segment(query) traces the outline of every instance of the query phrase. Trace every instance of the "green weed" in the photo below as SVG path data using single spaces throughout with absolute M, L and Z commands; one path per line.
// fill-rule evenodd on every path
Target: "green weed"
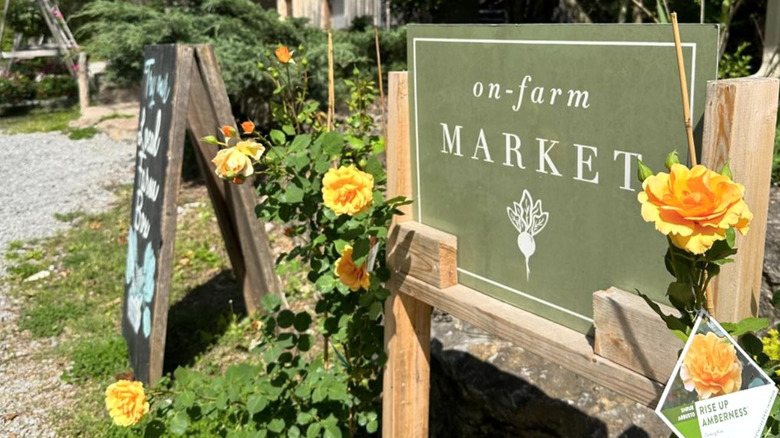
M 71 108 L 63 111 L 47 112 L 43 110 L 37 109 L 25 113 L 4 117 L 0 117 L 0 130 L 10 134 L 62 131 L 67 130 L 70 122 L 77 119 L 81 114 L 77 108 Z
M 71 130 L 68 135 L 68 139 L 75 140 L 90 139 L 94 137 L 99 131 L 94 126 L 90 126 L 85 128 L 78 128 Z
M 79 340 L 75 342 L 75 346 L 71 354 L 72 360 L 72 367 L 63 373 L 62 379 L 69 383 L 82 383 L 90 379 L 105 379 L 128 370 L 129 366 L 127 357 L 128 353 L 124 339 L 119 334 L 115 334 L 107 339 L 93 339 L 89 342 Z

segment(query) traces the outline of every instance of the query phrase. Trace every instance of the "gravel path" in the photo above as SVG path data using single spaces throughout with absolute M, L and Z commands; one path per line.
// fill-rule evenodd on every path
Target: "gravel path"
M 54 218 L 54 214 L 81 211 L 95 212 L 107 208 L 112 200 L 112 193 L 106 188 L 113 183 L 132 183 L 134 144 L 116 142 L 101 134 L 92 139 L 75 141 L 59 133 L 6 135 L 0 133 L 0 231 L 0 277 L 4 274 L 3 255 L 9 242 L 50 236 L 68 225 Z M 67 365 L 51 359 L 41 359 L 43 353 L 50 351 L 57 339 L 32 340 L 27 334 L 18 330 L 16 322 L 21 311 L 20 303 L 10 298 L 0 284 L 0 438 L 55 437 L 49 415 L 68 411 L 74 400 L 73 390 L 60 379 L 61 370 Z
M 38 134 L 0 135 L 0 263 L 0 277 L 4 272 L 2 256 L 9 242 L 49 236 L 68 225 L 54 217 L 54 213 L 67 213 L 81 210 L 91 212 L 99 210 L 110 203 L 112 195 L 104 186 L 119 182 L 132 182 L 134 145 L 116 142 L 101 134 L 91 139 L 74 141 L 59 133 L 36 133 Z

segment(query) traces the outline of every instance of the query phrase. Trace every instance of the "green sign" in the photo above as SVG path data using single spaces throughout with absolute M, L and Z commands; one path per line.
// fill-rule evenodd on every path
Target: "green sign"
M 640 185 L 635 176 L 637 157 L 660 171 L 667 153 L 676 148 L 684 162 L 688 155 L 671 25 L 521 25 L 517 26 L 408 26 L 408 38 L 414 214 L 417 221 L 458 236 L 458 266 L 460 283 L 584 333 L 592 328 L 592 292 L 614 286 L 630 291 L 638 289 L 662 303 L 669 280 L 661 259 L 667 243 L 641 218 L 636 198 Z M 712 25 L 682 25 L 681 33 L 694 127 L 700 133 L 707 81 L 716 77 L 717 27 Z

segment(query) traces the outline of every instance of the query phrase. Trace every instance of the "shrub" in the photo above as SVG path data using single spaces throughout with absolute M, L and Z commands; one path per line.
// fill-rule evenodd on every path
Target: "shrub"
M 313 76 L 309 79 L 310 96 L 324 104 L 327 98 L 327 36 L 323 31 L 309 26 L 304 19 L 280 20 L 277 11 L 263 9 L 250 0 L 207 0 L 163 7 L 105 0 L 96 0 L 85 7 L 74 19 L 85 22 L 76 35 L 86 39 L 86 50 L 94 56 L 108 61 L 107 80 L 123 85 L 136 83 L 141 80 L 144 46 L 150 44 L 175 43 L 209 43 L 213 45 L 219 59 L 223 78 L 236 114 L 243 114 L 267 123 L 267 104 L 271 99 L 274 86 L 258 67 L 258 63 L 267 63 L 272 52 L 282 43 L 292 48 L 304 45 L 308 48 L 308 56 Z M 376 61 L 373 28 L 359 32 L 334 31 L 334 59 L 336 68 L 337 94 L 345 92 L 342 80 L 350 77 L 352 71 L 356 66 L 373 78 L 376 74 Z M 405 68 L 406 48 L 404 29 L 380 33 L 384 70 Z
M 4 77 L 0 76 L 0 102 L 14 104 L 21 102 L 21 101 L 34 98 L 35 92 L 34 84 L 32 80 L 24 76 L 16 74 Z
M 73 77 L 60 75 L 59 76 L 47 75 L 40 78 L 40 80 L 35 83 L 35 98 L 42 100 L 64 97 L 75 97 L 78 91 L 78 87 Z

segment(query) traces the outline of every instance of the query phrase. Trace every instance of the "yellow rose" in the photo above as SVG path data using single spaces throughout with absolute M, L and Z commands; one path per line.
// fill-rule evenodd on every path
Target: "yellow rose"
M 258 161 L 266 148 L 259 143 L 251 141 L 242 141 L 237 143 L 235 147 L 241 152 L 250 157 L 253 161 Z
M 142 383 L 137 381 L 119 380 L 109 386 L 106 390 L 105 404 L 114 423 L 119 426 L 128 426 L 136 424 L 140 421 L 142 417 L 148 413 L 149 409 L 149 403 L 147 402 Z
M 744 234 L 748 231 L 749 223 L 753 216 L 743 198 L 744 186 L 733 182 L 730 178 L 698 165 L 690 169 L 680 164 L 673 164 L 669 174 L 660 172 L 647 178 L 643 183 L 643 191 L 638 194 L 638 199 L 642 206 L 641 213 L 645 221 L 654 222 L 657 230 L 669 237 L 674 245 L 695 254 L 704 254 L 716 241 L 726 239 L 726 230 L 732 227 Z
M 339 259 L 335 263 L 335 274 L 343 284 L 349 287 L 353 291 L 357 291 L 361 288 L 368 289 L 370 282 L 370 275 L 367 271 L 365 263 L 358 267 L 354 262 L 352 257 L 353 248 L 347 244 L 344 248 Z
M 737 356 L 734 346 L 725 339 L 720 337 L 710 331 L 705 335 L 696 333 L 687 352 L 680 370 L 680 377 L 687 391 L 696 390 L 699 400 L 739 391 L 742 383 L 742 365 Z
M 220 150 L 212 161 L 216 167 L 215 172 L 221 179 L 232 180 L 237 183 L 241 183 L 249 176 L 253 174 L 254 170 L 252 160 L 246 149 L 236 146 Z
M 359 170 L 353 165 L 346 167 L 343 166 L 337 169 L 330 169 L 323 178 L 323 183 L 322 192 L 325 205 L 337 214 L 347 214 L 351 216 L 366 211 L 372 204 L 373 189 L 374 179 L 372 175 Z

